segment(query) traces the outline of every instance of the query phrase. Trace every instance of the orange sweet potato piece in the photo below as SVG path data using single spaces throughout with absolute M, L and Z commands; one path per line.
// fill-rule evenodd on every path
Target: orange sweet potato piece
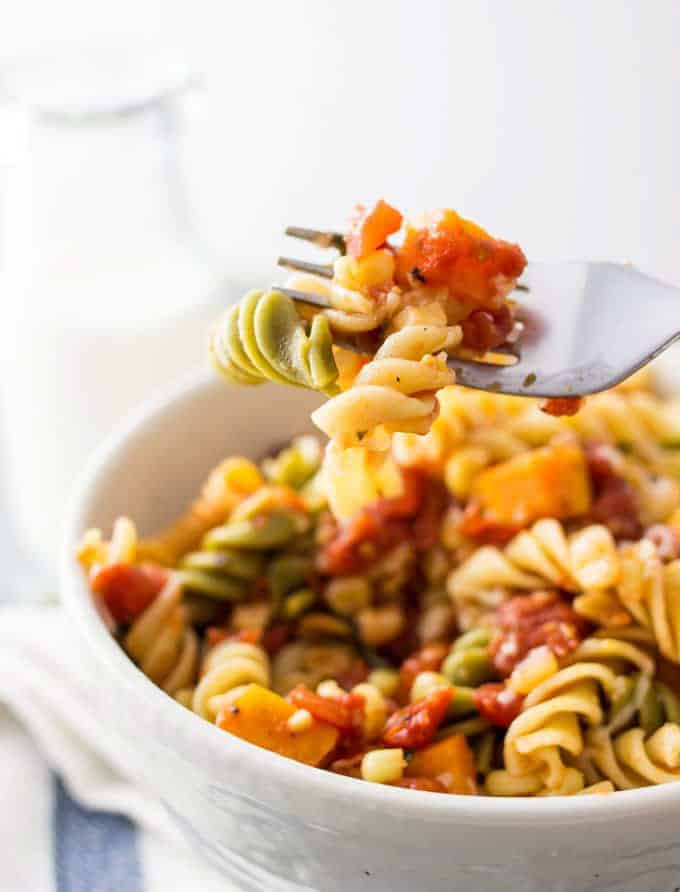
M 297 708 L 277 694 L 256 684 L 250 684 L 238 698 L 219 712 L 216 723 L 220 728 L 254 744 L 300 762 L 314 766 L 320 765 L 336 745 L 340 732 L 326 723 L 315 720 L 307 730 L 292 732 L 286 724 Z
M 480 506 L 483 517 L 494 525 L 512 528 L 524 527 L 541 518 L 552 517 L 563 520 L 584 515 L 589 511 L 591 504 L 591 488 L 584 453 L 576 443 L 560 443 L 520 454 L 479 474 L 472 487 L 471 501 Z
M 351 222 L 349 231 L 345 239 L 348 253 L 358 259 L 363 258 L 384 244 L 389 235 L 399 230 L 403 219 L 401 213 L 381 199 L 376 202 L 371 208 L 367 209 L 359 205 Z
M 406 777 L 419 778 L 428 778 L 442 784 L 449 793 L 476 794 L 476 771 L 473 755 L 464 736 L 457 734 L 445 738 L 418 751 L 413 755 L 405 772 Z

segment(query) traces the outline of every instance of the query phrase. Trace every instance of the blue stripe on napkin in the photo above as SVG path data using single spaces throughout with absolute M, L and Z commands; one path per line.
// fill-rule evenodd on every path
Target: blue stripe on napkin
M 70 796 L 59 778 L 54 779 L 54 791 L 53 851 L 56 880 L 56 892 L 142 892 L 143 886 L 135 826 L 123 816 L 89 810 L 81 807 Z

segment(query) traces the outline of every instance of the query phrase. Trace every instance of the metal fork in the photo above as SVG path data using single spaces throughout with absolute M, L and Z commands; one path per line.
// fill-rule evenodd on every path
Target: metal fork
M 515 306 L 515 318 L 522 323 L 522 332 L 517 341 L 499 349 L 516 357 L 513 365 L 498 365 L 465 358 L 449 357 L 449 366 L 455 370 L 458 383 L 468 387 L 508 394 L 536 397 L 564 397 L 588 395 L 613 387 L 653 359 L 680 337 L 680 289 L 646 275 L 630 265 L 607 262 L 548 262 L 529 263 L 511 299 Z M 285 234 L 344 252 L 344 241 L 340 233 L 289 227 Z M 281 256 L 279 265 L 329 278 L 333 275 L 332 265 L 309 263 Z M 328 306 L 324 298 L 313 294 L 282 288 L 294 300 L 324 307 Z

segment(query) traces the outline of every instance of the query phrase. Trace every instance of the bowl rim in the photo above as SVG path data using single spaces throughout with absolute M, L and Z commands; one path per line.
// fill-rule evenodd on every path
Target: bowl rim
M 129 658 L 108 630 L 95 606 L 83 572 L 75 558 L 76 547 L 84 529 L 84 518 L 95 497 L 98 487 L 129 442 L 148 425 L 203 388 L 218 386 L 230 387 L 203 370 L 182 379 L 173 386 L 145 403 L 112 432 L 91 456 L 78 480 L 67 509 L 60 561 L 59 579 L 62 602 L 96 658 L 106 663 L 122 689 L 132 686 L 166 723 L 182 730 L 182 736 L 191 736 L 212 760 L 220 760 L 229 750 L 292 787 L 299 785 L 310 796 L 332 797 L 375 812 L 377 807 L 393 814 L 398 811 L 400 820 L 461 821 L 478 826 L 531 825 L 537 828 L 549 822 L 551 827 L 588 821 L 598 822 L 646 814 L 654 815 L 680 803 L 680 783 L 671 783 L 602 795 L 539 797 L 498 797 L 454 794 L 438 795 L 365 782 L 302 764 L 227 734 L 176 702 L 147 678 Z

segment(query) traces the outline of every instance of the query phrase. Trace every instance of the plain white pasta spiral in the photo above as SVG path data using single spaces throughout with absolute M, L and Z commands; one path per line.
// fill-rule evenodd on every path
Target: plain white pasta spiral
M 607 590 L 619 580 L 620 563 L 615 541 L 607 528 L 601 525 L 591 525 L 568 536 L 558 520 L 544 518 L 513 538 L 504 549 L 493 546 L 484 546 L 478 549 L 461 565 L 451 572 L 447 584 L 449 594 L 463 616 L 470 612 L 470 605 L 493 609 L 514 591 L 532 591 L 548 586 L 574 592 Z
M 348 390 L 330 399 L 311 415 L 314 423 L 332 439 L 344 446 L 358 444 L 360 435 L 362 444 L 385 448 L 387 443 L 375 442 L 376 427 L 383 433 L 403 432 L 426 433 L 432 424 L 436 403 L 433 395 L 442 388 L 454 383 L 455 376 L 448 366 L 446 352 L 460 340 L 460 328 L 443 325 L 411 325 L 389 336 L 372 359 L 361 368 Z
M 234 641 L 226 641 L 218 644 L 210 650 L 204 662 L 202 676 L 194 691 L 192 702 L 192 709 L 203 718 L 214 721 L 221 705 L 222 697 L 237 688 L 253 683 L 269 688 L 270 684 L 270 669 L 268 656 L 264 649 L 251 643 Z
M 168 693 L 172 694 L 193 684 L 196 676 L 199 656 L 198 636 L 188 621 L 185 609 L 182 604 L 182 592 L 180 583 L 173 574 L 168 582 L 152 603 L 135 619 L 126 635 L 123 643 L 126 650 L 146 675 Z

